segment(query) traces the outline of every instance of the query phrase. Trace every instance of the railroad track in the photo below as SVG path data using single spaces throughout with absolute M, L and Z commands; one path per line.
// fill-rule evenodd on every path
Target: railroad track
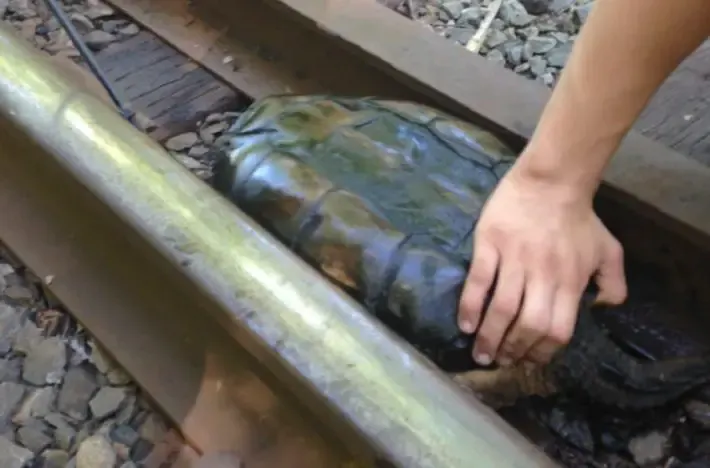
M 201 179 L 210 173 L 207 148 L 249 102 L 272 94 L 324 92 L 347 95 L 375 95 L 429 103 L 497 131 L 519 148 L 530 134 L 549 92 L 446 42 L 379 5 L 353 1 L 268 0 L 263 2 L 202 0 L 198 8 L 180 0 L 112 0 L 108 3 L 141 26 L 141 31 L 96 53 L 97 61 L 134 110 L 146 137 L 121 119 L 92 75 L 64 57 L 40 57 L 5 27 L 0 38 L 0 100 L 4 104 L 0 158 L 0 211 L 14 222 L 0 224 L 0 239 L 40 278 L 49 279 L 45 285 L 109 351 L 179 429 L 196 455 L 222 450 L 237 451 L 248 467 L 416 466 L 467 466 L 473 451 L 484 466 L 553 466 L 491 410 L 464 394 L 416 357 L 406 376 L 393 362 L 386 364 L 391 384 L 373 382 L 378 367 L 340 372 L 337 359 L 358 348 L 333 348 L 331 361 L 308 350 L 313 337 L 278 318 L 296 316 L 290 305 L 267 299 L 268 286 L 278 279 L 293 301 L 313 307 L 313 320 L 333 320 L 352 342 L 408 359 L 411 351 L 376 328 L 371 337 L 362 334 L 369 324 L 347 331 L 345 318 L 355 307 L 323 283 L 312 296 L 297 288 L 313 274 L 173 161 L 157 142 L 174 152 L 174 157 Z M 601 205 L 603 216 L 625 243 L 629 253 L 664 267 L 704 272 L 710 222 L 706 212 L 710 170 L 638 134 L 629 136 L 608 172 Z M 267 315 L 268 320 L 246 334 L 245 304 Z M 293 346 L 287 353 L 276 354 L 282 332 L 292 332 Z M 284 264 L 287 278 L 271 264 L 251 271 L 265 257 Z M 418 58 L 431 54 L 441 62 L 435 70 Z M 409 417 L 428 423 L 429 427 L 408 427 Z M 391 395 L 394 388 L 405 403 L 403 412 Z M 440 424 L 463 429 L 444 436 Z M 352 379 L 341 388 L 333 384 L 335 377 Z M 698 288 L 700 304 L 710 304 L 702 288 Z M 52 84 L 51 74 L 59 70 L 64 79 Z M 307 358 L 315 358 L 320 368 L 309 367 Z M 673 251 L 672 259 L 662 254 L 664 248 Z M 64 132 L 47 132 L 55 124 Z M 702 317 L 683 317 L 696 324 Z M 250 300 L 233 296 L 238 290 Z

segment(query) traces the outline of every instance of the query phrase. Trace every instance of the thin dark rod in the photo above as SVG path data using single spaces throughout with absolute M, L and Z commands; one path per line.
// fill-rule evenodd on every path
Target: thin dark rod
M 132 122 L 133 113 L 128 108 L 124 102 L 105 75 L 96 61 L 93 54 L 89 49 L 81 38 L 78 32 L 56 0 L 44 0 L 48 7 L 56 17 L 60 24 L 66 31 L 70 39 L 79 52 L 82 58 L 88 65 L 91 70 L 103 86 L 116 106 L 117 106 L 123 116 L 127 119 Z

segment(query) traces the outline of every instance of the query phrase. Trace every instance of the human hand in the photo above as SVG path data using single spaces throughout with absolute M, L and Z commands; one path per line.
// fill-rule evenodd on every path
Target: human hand
M 598 301 L 613 304 L 623 303 L 627 295 L 622 248 L 594 212 L 590 196 L 579 193 L 575 188 L 533 177 L 515 165 L 502 180 L 484 207 L 475 232 L 473 259 L 460 302 L 459 325 L 465 333 L 477 333 L 473 353 L 478 364 L 487 365 L 495 360 L 504 366 L 521 359 L 545 364 L 557 350 L 568 343 L 575 327 L 580 298 L 591 277 L 595 277 L 599 290 Z M 482 310 L 490 291 L 491 301 L 482 321 Z

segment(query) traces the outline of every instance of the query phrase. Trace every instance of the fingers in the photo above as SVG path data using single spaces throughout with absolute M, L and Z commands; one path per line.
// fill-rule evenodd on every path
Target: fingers
M 579 303 L 583 289 L 570 284 L 559 289 L 554 300 L 553 309 L 550 325 L 542 340 L 537 343 L 530 349 L 525 358 L 531 361 L 543 364 L 549 362 L 557 351 L 568 344 L 573 334 L 577 318 Z
M 615 305 L 620 304 L 626 299 L 627 293 L 627 286 L 625 278 L 623 249 L 620 243 L 609 234 L 610 239 L 605 247 L 600 265 L 595 278 L 597 285 L 599 288 L 598 301 L 603 303 Z
M 516 256 L 511 255 L 509 260 L 502 263 L 500 267 L 496 289 L 480 328 L 476 337 L 473 353 L 474 358 L 480 365 L 489 365 L 495 358 L 504 336 L 519 312 L 525 283 L 524 266 L 518 261 Z
M 501 365 L 508 365 L 524 357 L 532 347 L 547 335 L 551 327 L 554 301 L 557 290 L 556 282 L 545 278 L 539 274 L 531 279 L 525 289 L 523 304 L 518 318 L 509 332 L 501 349 L 499 361 Z
M 479 325 L 482 313 L 488 293 L 495 278 L 499 259 L 498 251 L 488 243 L 478 240 L 474 246 L 474 252 L 471 266 L 461 296 L 459 314 L 459 327 L 466 333 L 473 334 Z

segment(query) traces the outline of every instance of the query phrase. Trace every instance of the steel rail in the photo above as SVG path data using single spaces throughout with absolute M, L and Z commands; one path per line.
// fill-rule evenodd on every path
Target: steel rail
M 491 410 L 463 392 L 407 345 L 366 314 L 353 300 L 330 284 L 236 208 L 174 161 L 159 145 L 127 123 L 115 110 L 58 76 L 45 56 L 21 39 L 4 24 L 0 28 L 0 115 L 44 149 L 47 162 L 61 166 L 66 177 L 77 181 L 153 246 L 174 268 L 179 269 L 211 299 L 221 306 L 221 315 L 214 318 L 283 382 L 298 383 L 294 391 L 311 407 L 334 411 L 340 421 L 360 433 L 387 461 L 402 467 L 548 467 L 556 465 Z

